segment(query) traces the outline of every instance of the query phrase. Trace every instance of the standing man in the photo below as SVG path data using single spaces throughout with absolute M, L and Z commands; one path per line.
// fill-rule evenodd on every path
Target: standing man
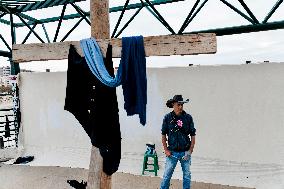
M 183 189 L 190 189 L 191 177 L 190 167 L 191 163 L 191 155 L 193 151 L 195 143 L 195 135 L 196 130 L 194 127 L 194 123 L 191 115 L 185 112 L 183 108 L 184 103 L 188 103 L 189 100 L 184 101 L 182 95 L 175 95 L 172 99 L 168 100 L 166 104 L 168 108 L 173 108 L 173 111 L 165 115 L 163 121 L 162 130 L 162 142 L 166 158 L 165 170 L 163 178 L 160 189 L 169 189 L 170 183 L 171 178 L 177 163 L 179 161 L 181 165 L 183 173 Z

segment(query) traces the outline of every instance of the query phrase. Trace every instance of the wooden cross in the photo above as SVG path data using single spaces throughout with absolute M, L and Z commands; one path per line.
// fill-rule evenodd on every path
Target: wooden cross
M 170 35 L 146 37 L 144 39 L 144 43 L 146 56 L 159 56 L 182 55 L 207 54 L 216 53 L 217 49 L 216 40 L 216 35 L 211 33 L 205 34 L 177 35 Z M 79 41 L 69 41 L 71 42 L 54 43 L 44 44 L 40 43 L 30 44 L 17 44 L 13 45 L 12 57 L 14 62 L 17 63 L 30 61 L 51 60 L 67 59 L 68 55 L 70 43 L 74 45 L 82 56 L 82 52 L 79 46 Z M 121 39 L 110 39 L 109 14 L 109 0 L 90 0 L 91 36 L 97 40 L 105 56 L 108 42 L 109 43 L 110 41 L 113 46 L 113 57 L 120 57 L 121 48 L 122 46 Z M 92 147 L 89 169 L 88 180 L 88 189 L 111 189 L 111 176 L 107 176 L 102 170 L 102 164 L 103 166 L 102 158 L 97 147 Z

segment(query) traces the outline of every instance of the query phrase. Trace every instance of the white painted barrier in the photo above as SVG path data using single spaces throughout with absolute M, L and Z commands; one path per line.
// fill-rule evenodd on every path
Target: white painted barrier
M 147 125 L 144 127 L 139 124 L 138 116 L 127 117 L 123 107 L 123 98 L 121 88 L 117 88 L 117 92 L 120 111 L 120 120 L 122 135 L 122 153 L 135 153 L 142 154 L 145 150 L 145 144 L 149 141 L 155 142 L 158 153 L 162 155 L 160 129 L 164 113 L 171 111 L 165 105 L 166 100 L 170 98 L 175 94 L 181 94 L 186 98 L 190 98 L 190 103 L 184 105 L 185 110 L 191 113 L 194 119 L 197 131 L 197 141 L 194 155 L 198 157 L 210 158 L 230 161 L 266 164 L 275 164 L 284 165 L 284 99 L 284 64 L 269 63 L 265 64 L 234 65 L 220 66 L 198 66 L 182 68 L 152 68 L 147 70 L 148 86 Z M 87 168 L 89 163 L 90 149 L 89 139 L 73 115 L 63 109 L 64 104 L 66 81 L 66 73 L 59 72 L 55 73 L 20 73 L 20 94 L 22 118 L 23 144 L 26 155 L 35 155 L 34 165 L 55 165 Z

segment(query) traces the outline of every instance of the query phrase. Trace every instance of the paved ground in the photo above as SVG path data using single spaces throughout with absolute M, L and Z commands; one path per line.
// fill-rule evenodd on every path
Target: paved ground
M 52 189 L 72 189 L 72 187 L 65 181 L 75 179 L 79 181 L 84 180 L 86 181 L 88 173 L 88 170 L 80 168 L 53 167 L 39 167 L 23 165 L 12 165 L 0 164 L 0 189 Z M 158 189 L 160 184 L 161 178 L 157 177 L 145 176 L 137 176 L 129 174 L 121 173 L 115 173 L 112 178 L 112 189 Z M 202 183 L 192 182 L 192 189 L 244 189 L 246 188 L 232 187 L 221 185 Z M 182 188 L 182 184 L 180 180 L 172 180 L 172 184 L 171 189 L 177 189 Z

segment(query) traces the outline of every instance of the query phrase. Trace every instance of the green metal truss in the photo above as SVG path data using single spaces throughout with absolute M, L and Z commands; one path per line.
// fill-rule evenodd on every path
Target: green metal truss
M 72 3 L 77 2 L 84 1 L 86 0 L 46 0 L 42 1 L 38 0 L 37 1 L 33 0 L 1 0 L 0 3 L 2 5 L 12 9 L 13 11 L 18 12 L 23 12 L 35 10 L 52 7 L 62 5 L 66 3 Z
M 227 0 L 214 0 L 215 2 L 220 2 L 227 6 L 227 8 L 245 20 L 249 24 L 245 25 L 239 25 L 221 28 L 207 28 L 197 31 L 193 31 L 188 27 L 193 20 L 196 20 L 196 16 L 202 11 L 208 2 L 212 0 L 192 0 L 194 4 L 190 9 L 188 14 L 178 31 L 174 31 L 170 25 L 163 17 L 155 7 L 157 5 L 177 2 L 186 0 L 140 0 L 140 3 L 129 4 L 130 0 L 124 0 L 125 4 L 123 6 L 113 7 L 110 8 L 110 13 L 117 12 L 121 12 L 121 13 L 111 37 L 119 37 L 124 30 L 140 12 L 144 7 L 168 30 L 170 34 L 177 34 L 184 35 L 182 34 L 213 32 L 218 36 L 271 30 L 280 29 L 284 29 L 284 17 L 277 21 L 270 21 L 272 16 L 282 4 L 283 7 L 283 0 L 277 0 L 277 2 L 270 2 L 271 6 L 270 10 L 262 21 L 257 18 L 247 5 L 245 1 L 249 0 L 237 0 L 241 7 L 240 9 L 235 7 Z M 16 39 L 15 28 L 28 27 L 30 31 L 22 42 L 25 43 L 31 34 L 34 34 L 42 43 L 51 42 L 50 38 L 45 28 L 45 24 L 53 22 L 58 22 L 58 26 L 54 37 L 52 41 L 56 42 L 63 21 L 73 19 L 79 19 L 75 25 L 72 28 L 60 41 L 64 41 L 77 27 L 84 19 L 90 26 L 90 12 L 84 11 L 75 3 L 85 0 L 47 0 L 43 1 L 29 0 L 0 0 L 0 27 L 1 29 L 1 24 L 10 26 L 11 30 L 10 35 L 12 39 L 12 44 L 16 43 Z M 55 6 L 62 7 L 60 16 L 50 17 L 42 19 L 37 19 L 28 15 L 27 12 L 47 8 Z M 11 47 L 2 35 L 0 29 L 0 43 L 6 44 L 0 46 L 0 52 L 0 56 L 11 58 L 12 56 Z M 124 26 L 120 27 L 120 30 L 118 31 L 119 26 L 124 14 L 128 10 L 137 10 L 128 20 Z M 41 24 L 46 39 L 44 39 L 36 33 L 34 29 Z M 66 5 L 73 7 L 76 11 L 76 13 L 65 15 Z M 19 23 L 14 23 L 13 16 L 18 18 L 22 21 Z M 9 15 L 10 19 L 3 19 L 5 15 Z
M 72 3 L 82 1 L 86 1 L 84 0 L 74 0 L 70 1 L 64 0 L 54 0 L 56 1 L 50 0 L 45 1 L 48 2 L 53 2 L 53 4 L 46 3 L 46 4 L 41 5 L 40 2 L 35 3 L 34 7 L 33 5 L 32 7 L 32 3 L 29 5 L 21 6 L 16 9 L 17 11 L 24 12 L 34 10 L 36 10 L 36 7 L 39 7 L 39 9 L 52 7 L 53 6 L 63 5 L 68 2 L 68 3 Z M 26 19 L 30 20 L 31 21 L 27 22 L 29 25 L 33 25 L 35 22 L 38 23 L 46 23 L 55 22 L 59 21 L 60 17 L 58 16 L 56 17 L 52 17 L 43 19 L 35 20 L 37 19 L 31 17 Z M 185 0 L 155 0 L 150 2 L 154 5 L 159 5 L 176 2 L 183 1 Z M 78 12 L 74 14 L 64 15 L 63 20 L 67 20 L 77 18 L 81 18 L 81 16 Z M 129 4 L 126 10 L 136 9 L 141 7 L 141 3 L 136 3 L 132 4 Z M 123 10 L 123 6 L 116 6 L 118 7 L 114 7 L 110 8 L 110 13 L 117 12 L 119 12 Z M 16 27 L 22 27 L 26 25 L 22 23 L 14 23 L 15 28 Z M 5 24 L 10 25 L 10 22 L 6 20 L 2 19 L 0 19 L 0 23 L 4 23 Z M 86 16 L 90 16 L 90 11 L 86 12 Z M 24 11 L 19 11 L 22 10 Z
M 16 43 L 16 37 L 15 30 L 16 28 L 27 27 L 29 28 L 29 32 L 22 42 L 24 44 L 32 33 L 43 43 L 47 42 L 50 43 L 51 41 L 44 24 L 47 24 L 51 22 L 58 22 L 58 26 L 54 37 L 53 42 L 57 41 L 59 31 L 60 31 L 62 21 L 67 20 L 73 19 L 80 18 L 77 22 L 72 28 L 60 41 L 64 41 L 75 29 L 84 19 L 90 26 L 90 12 L 85 12 L 78 6 L 75 3 L 85 0 L 39 0 L 0 0 L 0 27 L 2 23 L 3 24 L 11 27 L 10 36 L 12 40 L 12 44 L 11 45 Z M 144 7 L 164 4 L 176 2 L 185 0 L 154 0 L 148 3 L 145 3 L 141 0 L 141 3 L 130 4 L 126 7 L 122 6 L 114 7 L 110 8 L 110 12 L 119 12 L 123 10 L 140 9 L 140 10 Z M 56 6 L 60 6 L 64 5 L 63 6 L 60 16 L 52 17 L 41 19 L 37 19 L 32 17 L 27 14 L 27 12 Z M 19 72 L 18 64 L 14 64 L 12 61 L 12 50 L 10 46 L 2 35 L 0 29 L 0 43 L 4 43 L 7 49 L 5 50 L 0 49 L 0 56 L 4 57 L 8 57 L 11 63 L 12 73 L 15 74 Z M 41 25 L 44 31 L 45 36 L 46 40 L 43 40 L 34 29 L 39 25 Z M 65 15 L 66 5 L 73 6 L 77 13 Z M 19 23 L 14 23 L 13 17 L 18 17 L 21 22 Z M 10 20 L 1 18 L 5 16 L 9 14 Z M 161 20 L 161 18 L 157 17 L 156 13 L 151 13 L 156 17 Z M 139 11 L 138 11 L 128 24 L 132 21 Z M 126 27 L 126 26 L 119 32 L 121 33 Z M 165 24 L 165 21 L 162 23 Z
M 267 14 L 263 21 L 261 22 L 255 17 L 253 13 L 246 4 L 244 0 L 238 0 L 242 6 L 245 12 L 235 7 L 226 0 L 215 0 L 223 3 L 229 8 L 233 11 L 238 14 L 246 20 L 251 24 L 238 26 L 219 28 L 206 29 L 198 31 L 194 31 L 184 32 L 188 25 L 193 21 L 196 16 L 203 8 L 209 0 L 195 0 L 195 3 L 180 29 L 179 28 L 178 34 L 191 33 L 213 32 L 219 35 L 228 35 L 241 33 L 262 31 L 278 29 L 284 28 L 283 23 L 284 20 L 275 22 L 268 22 L 269 19 L 283 2 L 283 0 L 278 0 Z M 25 27 L 28 23 L 28 25 L 32 26 L 36 24 L 44 24 L 52 22 L 57 22 L 61 20 L 66 20 L 80 18 L 84 16 L 89 18 L 91 12 L 80 12 L 72 14 L 47 18 L 41 19 L 36 19 L 23 13 L 24 12 L 57 6 L 67 4 L 72 4 L 85 0 L 47 0 L 43 1 L 27 0 L 1 0 L 0 2 L 0 23 L 8 25 L 12 25 L 10 21 L 1 18 L 5 15 L 8 14 L 7 9 L 13 13 L 18 13 L 18 15 L 27 20 L 26 23 L 13 23 L 13 27 L 19 28 L 20 27 Z M 171 30 L 169 25 L 159 17 L 157 12 L 154 10 L 149 8 L 150 4 L 145 0 L 140 3 L 128 4 L 125 10 L 129 10 L 134 9 L 141 10 L 142 4 L 163 24 L 168 28 L 171 33 L 176 33 Z M 152 6 L 182 1 L 185 0 L 155 0 L 150 2 Z M 125 6 L 119 6 L 110 8 L 110 13 L 115 12 L 122 12 Z

